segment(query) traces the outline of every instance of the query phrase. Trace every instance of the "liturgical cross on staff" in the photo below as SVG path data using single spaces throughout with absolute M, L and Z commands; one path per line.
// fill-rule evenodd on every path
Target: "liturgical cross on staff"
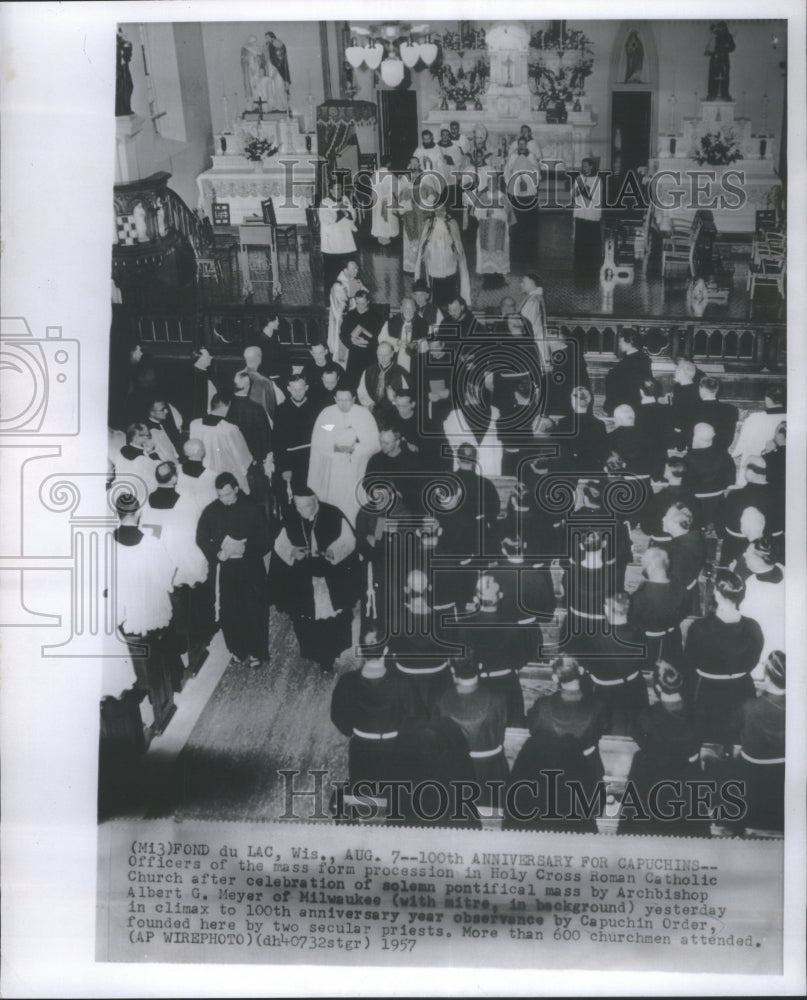
M 258 112 L 259 117 L 259 121 L 262 121 L 263 113 L 263 107 L 266 102 L 263 98 L 259 97 L 253 102 Z

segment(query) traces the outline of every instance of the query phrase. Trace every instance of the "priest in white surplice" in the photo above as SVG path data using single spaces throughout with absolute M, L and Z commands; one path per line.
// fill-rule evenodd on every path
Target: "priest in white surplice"
M 378 428 L 372 414 L 363 407 L 355 404 L 352 389 L 339 387 L 335 395 L 335 404 L 324 409 L 317 418 L 312 437 L 308 485 L 322 501 L 338 507 L 353 526 L 359 509 L 358 486 L 364 476 L 368 458 L 380 449 Z
M 432 291 L 433 301 L 439 306 L 443 306 L 458 295 L 470 302 L 470 279 L 459 227 L 455 221 L 447 216 L 445 205 L 435 208 L 433 215 L 426 221 L 421 237 L 415 271 L 416 278 L 425 277 Z
M 466 387 L 466 406 L 453 409 L 446 418 L 443 425 L 444 434 L 454 454 L 454 471 L 460 467 L 458 453 L 461 445 L 472 445 L 476 452 L 480 472 L 484 477 L 501 476 L 503 452 L 497 424 L 500 414 L 495 406 L 485 404 L 484 391 L 469 383 Z

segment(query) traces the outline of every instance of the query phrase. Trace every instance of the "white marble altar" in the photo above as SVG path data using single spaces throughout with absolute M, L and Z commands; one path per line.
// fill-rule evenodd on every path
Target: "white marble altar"
M 537 110 L 537 96 L 530 91 L 528 67 L 530 34 L 521 21 L 495 23 L 486 33 L 486 45 L 490 68 L 489 84 L 481 98 L 482 110 L 441 110 L 438 106 L 429 111 L 422 126 L 438 130 L 443 124 L 453 120 L 459 121 L 462 133 L 470 134 L 475 125 L 483 125 L 488 131 L 487 149 L 495 153 L 503 137 L 508 145 L 517 138 L 521 124 L 528 124 L 541 149 L 544 161 L 556 161 L 561 169 L 579 169 L 583 157 L 591 154 L 591 133 L 596 123 L 589 111 L 569 111 L 567 122 L 563 124 L 546 124 L 546 113 Z
M 213 168 L 197 176 L 199 195 L 199 208 L 212 218 L 212 202 L 229 204 L 231 225 L 239 225 L 249 217 L 262 216 L 261 201 L 272 197 L 278 224 L 306 225 L 305 208 L 313 204 L 316 188 L 317 171 L 320 167 L 316 135 L 303 132 L 303 117 L 299 115 L 266 114 L 261 117 L 256 113 L 248 113 L 235 120 L 231 131 L 214 135 Z M 278 153 L 256 164 L 243 155 L 244 146 L 253 138 L 264 138 L 278 148 Z
M 735 116 L 735 101 L 703 101 L 698 116 L 685 118 L 677 133 L 658 136 L 657 155 L 650 163 L 650 175 L 663 174 L 656 183 L 657 203 L 654 213 L 655 221 L 661 230 L 668 231 L 672 217 L 691 221 L 699 207 L 712 209 L 717 231 L 729 233 L 752 233 L 756 228 L 756 211 L 773 208 L 780 195 L 781 183 L 775 168 L 777 154 L 775 137 L 769 134 L 754 134 L 751 120 Z M 720 133 L 734 138 L 742 154 L 740 159 L 729 165 L 699 165 L 692 155 L 694 147 L 706 133 Z M 699 180 L 702 190 L 708 188 L 708 193 L 698 196 L 699 204 L 691 196 L 695 171 L 714 172 L 714 181 Z M 727 192 L 727 185 L 739 191 L 739 196 Z

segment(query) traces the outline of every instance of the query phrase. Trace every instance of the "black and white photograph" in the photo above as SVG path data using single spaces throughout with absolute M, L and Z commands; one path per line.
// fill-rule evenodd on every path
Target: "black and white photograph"
M 112 4 L 103 16 L 78 3 L 89 33 L 58 27 L 78 53 L 76 109 L 43 147 L 38 95 L 27 105 L 14 85 L 34 29 L 9 15 L 10 61 L 4 92 L 4 258 L 1 361 L 5 545 L 0 564 L 9 681 L 3 702 L 14 818 L 4 864 L 7 939 L 26 961 L 5 979 L 8 996 L 57 995 L 58 966 L 32 970 L 35 918 L 17 921 L 32 841 L 54 862 L 69 845 L 88 873 L 75 919 L 66 993 L 125 995 L 136 985 L 167 995 L 266 995 L 266 965 L 282 973 L 270 995 L 536 993 L 579 995 L 799 993 L 804 985 L 804 285 L 804 11 L 724 3 L 699 11 L 633 4 L 605 10 L 468 7 L 465 21 L 445 5 L 278 9 L 256 4 Z M 74 793 L 81 821 L 33 819 L 60 772 L 59 796 Z M 27 148 L 36 153 L 37 205 L 12 204 Z M 38 159 L 74 132 L 77 163 Z M 52 64 L 34 89 L 66 102 Z M 43 870 L 36 878 L 43 907 L 57 885 Z M 70 913 L 69 886 L 51 904 Z

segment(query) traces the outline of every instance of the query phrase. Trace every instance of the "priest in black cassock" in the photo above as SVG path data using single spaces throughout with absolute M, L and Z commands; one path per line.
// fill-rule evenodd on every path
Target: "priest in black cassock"
M 211 568 L 211 579 L 215 580 L 218 573 L 219 617 L 225 642 L 232 655 L 231 665 L 247 664 L 254 668 L 268 662 L 269 597 L 264 558 L 269 549 L 268 525 L 263 511 L 239 490 L 236 479 L 231 473 L 223 472 L 215 480 L 217 499 L 202 512 L 197 530 L 196 543 L 206 555 Z
M 332 673 L 334 660 L 351 644 L 352 609 L 359 597 L 360 577 L 356 554 L 356 538 L 351 526 L 338 507 L 320 501 L 309 487 L 297 484 L 294 488 L 293 506 L 289 509 L 275 543 L 270 569 L 274 604 L 292 618 L 302 657 L 316 661 L 323 673 Z

